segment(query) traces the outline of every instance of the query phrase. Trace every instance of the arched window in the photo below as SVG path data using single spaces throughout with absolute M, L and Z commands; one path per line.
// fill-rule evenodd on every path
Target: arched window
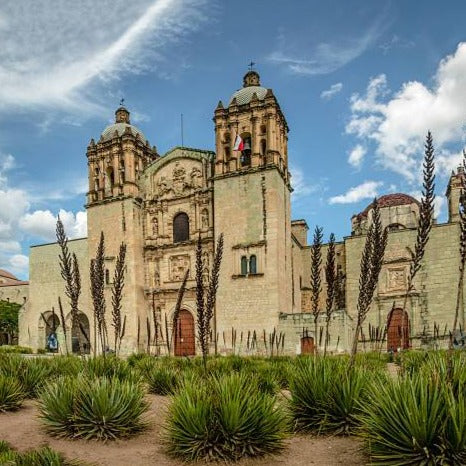
M 174 243 L 182 242 L 189 240 L 189 218 L 187 214 L 183 212 L 177 214 L 174 218 L 173 223 L 173 239 Z
M 242 256 L 241 259 L 241 275 L 247 275 L 248 271 L 248 261 L 246 256 Z
M 109 191 L 114 186 L 115 182 L 114 172 L 113 167 L 108 167 L 106 171 L 106 187 Z
M 245 133 L 241 136 L 243 140 L 243 150 L 241 151 L 241 155 L 240 159 L 242 167 L 246 166 L 250 166 L 251 162 L 251 151 L 252 147 L 251 136 L 249 133 Z
M 255 255 L 251 255 L 249 261 L 249 273 L 252 274 L 256 274 L 257 272 L 257 260 Z

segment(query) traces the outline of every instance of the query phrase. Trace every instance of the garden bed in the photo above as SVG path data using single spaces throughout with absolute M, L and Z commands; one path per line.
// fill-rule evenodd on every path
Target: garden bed
M 140 466 L 157 464 L 171 466 L 179 466 L 187 464 L 171 459 L 166 455 L 160 438 L 162 426 L 169 398 L 149 394 L 150 407 L 147 417 L 151 426 L 141 434 L 126 440 L 110 441 L 106 443 L 80 440 L 60 440 L 46 434 L 38 417 L 38 412 L 35 401 L 26 401 L 22 408 L 15 412 L 0 414 L 0 440 L 5 440 L 15 448 L 22 451 L 47 445 L 60 452 L 70 459 L 78 459 L 87 463 L 98 465 L 123 465 Z M 362 465 L 368 462 L 361 452 L 361 441 L 353 437 L 315 437 L 297 435 L 286 441 L 287 447 L 281 455 L 254 460 L 248 459 L 235 463 L 242 466 L 266 465 L 271 466 L 303 466 L 311 464 L 330 466 L 341 464 L 348 466 Z

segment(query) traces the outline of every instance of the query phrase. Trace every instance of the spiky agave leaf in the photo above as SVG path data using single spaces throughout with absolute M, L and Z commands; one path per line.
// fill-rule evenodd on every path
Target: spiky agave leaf
M 24 391 L 20 382 L 17 378 L 0 374 L 0 413 L 3 412 L 15 410 L 20 408 L 25 397 Z

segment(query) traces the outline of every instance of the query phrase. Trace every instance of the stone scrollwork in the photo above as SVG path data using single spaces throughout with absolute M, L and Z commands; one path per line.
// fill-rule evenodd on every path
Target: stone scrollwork
M 387 290 L 391 291 L 398 290 L 404 290 L 406 287 L 406 268 L 394 268 L 387 270 Z

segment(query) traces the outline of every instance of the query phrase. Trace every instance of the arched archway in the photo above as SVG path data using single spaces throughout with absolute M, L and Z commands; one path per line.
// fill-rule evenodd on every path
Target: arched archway
M 408 349 L 410 346 L 410 342 L 409 338 L 410 334 L 410 327 L 409 318 L 407 312 L 399 308 L 392 310 L 389 314 L 387 320 L 387 350 L 392 350 L 396 352 L 398 348 L 403 349 Z
M 42 321 L 39 326 L 44 328 L 44 333 L 43 348 L 49 351 L 54 352 L 58 351 L 58 339 L 57 335 L 60 325 L 60 321 L 58 317 L 55 313 L 49 311 L 42 315 Z
M 301 354 L 314 354 L 315 351 L 314 338 L 309 336 L 304 336 L 302 337 L 301 338 Z
M 174 352 L 175 356 L 191 356 L 195 355 L 195 327 L 193 315 L 189 311 L 182 309 L 179 314 L 175 324 L 174 347 Z
M 81 349 L 82 353 L 86 354 L 90 354 L 90 330 L 89 319 L 83 312 L 79 313 L 79 317 L 77 325 L 72 325 L 72 340 L 71 338 L 72 352 L 75 353 L 79 353 L 79 346 L 81 343 Z

